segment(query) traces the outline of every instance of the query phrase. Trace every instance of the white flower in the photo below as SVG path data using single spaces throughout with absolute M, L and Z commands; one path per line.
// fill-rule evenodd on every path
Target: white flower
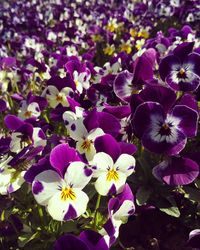
M 82 162 L 72 162 L 68 167 L 63 179 L 57 172 L 50 170 L 44 171 L 36 176 L 33 182 L 32 186 L 32 190 L 35 198 L 38 203 L 42 205 L 47 207 L 47 210 L 53 219 L 60 221 L 66 220 L 70 220 L 78 217 L 86 211 L 87 205 L 89 199 L 85 192 L 81 190 L 88 184 L 90 180 L 92 175 L 92 171 Z
M 94 157 L 91 163 L 92 163 L 94 170 L 95 168 L 93 176 L 94 177 L 98 178 L 97 179 L 95 183 L 95 187 L 97 191 L 100 195 L 107 196 L 105 195 L 116 193 L 120 193 L 123 189 L 126 182 L 127 177 L 133 173 L 135 166 L 135 159 L 133 156 L 126 154 L 121 154 L 114 164 L 114 162 L 112 158 L 107 154 L 103 152 L 98 152 Z

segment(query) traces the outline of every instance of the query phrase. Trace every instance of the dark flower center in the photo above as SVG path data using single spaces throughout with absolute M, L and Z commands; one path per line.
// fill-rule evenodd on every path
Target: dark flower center
M 163 136 L 164 135 L 169 136 L 171 134 L 171 130 L 168 124 L 164 123 L 161 127 L 159 131 L 159 134 Z
M 177 74 L 177 76 L 179 79 L 183 79 L 187 78 L 186 72 L 184 68 L 181 68 Z

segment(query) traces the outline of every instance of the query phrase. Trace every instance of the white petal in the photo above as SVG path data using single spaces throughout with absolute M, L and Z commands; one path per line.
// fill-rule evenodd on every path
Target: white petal
M 68 126 L 69 134 L 70 132 L 70 137 L 75 140 L 78 141 L 82 138 L 82 139 L 86 138 L 88 133 L 84 125 L 82 120 L 78 119 L 79 120 L 76 120 L 69 125 L 71 126 Z
M 89 150 L 86 150 L 85 155 L 88 162 L 90 162 L 93 158 L 96 153 L 96 150 L 93 143 L 91 143 Z
M 124 221 L 124 219 L 125 219 L 129 216 L 134 212 L 135 208 L 133 201 L 129 200 L 125 200 L 117 211 L 113 214 L 113 218 L 116 220 L 120 220 Z
M 59 191 L 61 190 L 63 185 L 63 181 L 59 175 L 54 171 L 50 170 L 46 170 L 36 176 L 32 184 L 32 188 L 33 194 L 37 202 L 42 205 L 46 205 L 51 197 L 57 192 L 61 192 Z
M 33 146 L 36 147 L 41 146 L 45 147 L 46 145 L 46 139 L 44 138 L 42 138 L 39 136 L 41 132 L 41 135 L 45 137 L 45 135 L 41 128 L 37 127 L 36 127 L 34 128 L 33 129 L 33 133 L 32 138 L 34 143 Z
M 118 172 L 118 180 L 113 180 L 109 181 L 107 178 L 107 173 L 104 173 L 100 176 L 98 178 L 95 183 L 95 187 L 97 191 L 99 194 L 104 196 L 108 195 L 111 189 L 116 189 L 116 193 L 119 193 L 123 191 L 124 186 L 126 182 L 126 175 L 122 173 Z
M 30 104 L 29 104 L 27 108 L 27 111 L 31 112 L 32 115 L 30 116 L 33 117 L 31 116 L 38 117 L 40 116 L 40 109 L 38 103 L 34 102 Z
M 119 158 L 117 160 L 114 165 L 115 165 L 115 169 L 117 169 L 122 172 L 127 176 L 131 175 L 133 173 L 135 166 L 135 158 L 133 156 L 126 154 L 121 154 Z
M 103 130 L 101 128 L 97 128 L 92 130 L 91 130 L 88 135 L 87 137 L 88 139 L 93 141 L 99 136 L 101 136 L 105 134 Z
M 67 111 L 63 113 L 63 120 L 69 124 L 65 126 L 69 126 L 73 121 L 77 120 L 76 114 L 74 112 L 70 111 Z
M 113 162 L 112 158 L 107 154 L 103 152 L 100 152 L 96 154 L 91 162 L 91 164 L 95 167 L 97 168 L 95 169 L 94 170 L 94 175 L 92 176 L 96 177 L 100 176 L 102 173 L 107 172 L 109 168 L 112 168 L 114 163 Z
M 61 199 L 61 192 L 57 193 L 50 199 L 48 204 L 47 209 L 52 218 L 59 221 L 63 221 L 65 218 L 69 208 L 71 207 L 74 211 L 75 213 L 72 219 L 79 217 L 82 214 L 86 211 L 87 205 L 87 204 L 89 200 L 88 196 L 82 191 L 78 189 L 73 189 L 73 191 L 75 195 L 75 200 L 70 200 L 68 199 L 65 201 Z
M 77 188 L 82 189 L 88 184 L 92 176 L 92 171 L 87 165 L 80 161 L 81 162 L 76 161 L 78 162 L 72 162 L 68 167 L 64 177 L 65 180 L 68 185 L 72 185 L 73 188 Z

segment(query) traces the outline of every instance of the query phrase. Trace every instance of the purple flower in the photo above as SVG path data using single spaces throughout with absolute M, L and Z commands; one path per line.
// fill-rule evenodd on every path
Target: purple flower
M 161 180 L 169 185 L 186 185 L 191 183 L 198 177 L 199 173 L 199 168 L 198 164 L 194 161 L 188 158 L 174 156 L 165 160 L 155 167 L 153 169 L 153 173 L 156 178 L 160 180 Z
M 198 249 L 196 250 L 200 249 L 200 229 L 194 229 L 196 230 L 192 230 L 189 235 L 188 244 L 189 245 L 193 248 Z
M 109 249 L 107 244 L 103 236 L 96 232 L 91 230 L 85 230 L 77 237 L 71 234 L 66 234 L 62 236 L 55 242 L 54 246 L 54 250 L 72 250 L 70 249 L 79 250 L 107 250 Z
M 177 90 L 186 91 L 193 91 L 197 89 L 200 83 L 200 71 L 199 67 L 200 61 L 200 55 L 194 52 L 192 53 L 192 49 L 194 45 L 194 43 L 182 43 L 173 51 L 173 55 L 170 55 L 164 58 L 161 62 L 159 66 L 159 70 L 161 78 L 164 81 L 173 89 L 177 91 Z
M 192 137 L 196 135 L 197 131 L 198 113 L 194 110 L 184 105 L 176 105 L 170 110 L 166 111 L 160 103 L 154 102 L 144 102 L 138 106 L 134 114 L 133 119 L 133 124 L 136 135 L 140 138 L 142 143 L 144 147 L 153 152 L 171 155 L 175 155 L 179 153 L 185 146 L 187 141 L 187 137 Z

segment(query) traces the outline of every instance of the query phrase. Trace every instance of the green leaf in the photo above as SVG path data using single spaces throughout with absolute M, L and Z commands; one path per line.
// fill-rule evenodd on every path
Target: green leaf
M 151 190 L 150 190 L 145 187 L 140 187 L 142 188 L 139 188 L 136 194 L 136 202 L 138 205 L 142 205 L 146 203 L 150 196 L 151 192 Z
M 33 234 L 24 234 L 20 236 L 19 235 L 18 242 L 19 247 L 23 247 L 29 242 L 39 237 L 39 232 L 37 232 Z
M 187 198 L 188 198 L 193 201 L 198 202 L 200 202 L 200 190 L 198 189 L 197 189 L 190 187 L 185 187 L 183 188 L 186 193 Z
M 161 211 L 171 216 L 176 217 L 178 217 L 176 218 L 180 217 L 180 212 L 178 208 L 179 207 L 177 207 L 171 206 L 173 207 L 164 208 L 160 208 L 160 212 Z

